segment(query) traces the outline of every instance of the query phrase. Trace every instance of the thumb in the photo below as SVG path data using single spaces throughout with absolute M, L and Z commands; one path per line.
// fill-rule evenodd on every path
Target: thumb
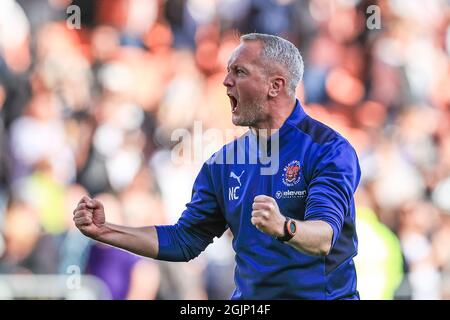
M 92 199 L 88 201 L 87 202 L 86 204 L 88 208 L 95 209 L 103 209 L 103 206 L 101 202 L 96 199 Z
M 91 202 L 91 198 L 89 196 L 85 195 L 80 199 L 80 200 L 78 204 L 79 205 L 83 203 L 87 204 L 90 200 Z

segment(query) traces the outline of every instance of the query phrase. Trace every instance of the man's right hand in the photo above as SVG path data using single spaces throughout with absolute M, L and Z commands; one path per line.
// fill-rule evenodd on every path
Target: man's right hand
M 92 199 L 87 196 L 83 196 L 83 198 L 79 202 L 77 207 L 73 213 L 73 220 L 77 228 L 85 235 L 91 238 L 96 239 L 101 233 L 105 224 L 105 217 L 104 208 L 101 202 L 95 199 Z

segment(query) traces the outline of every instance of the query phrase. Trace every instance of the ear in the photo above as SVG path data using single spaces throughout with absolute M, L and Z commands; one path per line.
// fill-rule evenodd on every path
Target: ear
M 286 80 L 284 77 L 280 76 L 274 76 L 269 78 L 270 83 L 268 95 L 272 98 L 276 97 L 285 89 L 286 85 Z

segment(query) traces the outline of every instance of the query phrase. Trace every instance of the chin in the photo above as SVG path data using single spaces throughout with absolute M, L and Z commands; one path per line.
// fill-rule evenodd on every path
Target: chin
M 238 117 L 233 116 L 232 119 L 232 123 L 236 126 L 250 126 L 249 122 L 244 119 L 242 119 Z
M 240 126 L 240 121 L 238 120 L 241 120 L 237 117 L 233 115 L 232 116 L 232 121 L 233 125 L 238 126 Z

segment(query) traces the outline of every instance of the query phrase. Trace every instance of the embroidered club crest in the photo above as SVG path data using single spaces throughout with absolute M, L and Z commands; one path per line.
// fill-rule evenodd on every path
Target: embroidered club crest
M 282 179 L 283 183 L 287 186 L 292 186 L 296 184 L 300 181 L 300 163 L 298 160 L 294 160 L 284 167 Z

